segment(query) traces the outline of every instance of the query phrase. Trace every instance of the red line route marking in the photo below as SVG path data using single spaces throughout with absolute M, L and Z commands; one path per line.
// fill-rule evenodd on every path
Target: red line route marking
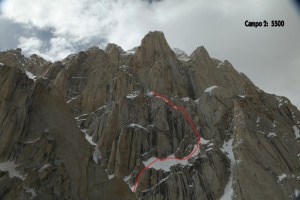
M 154 160 L 149 164 L 142 169 L 138 175 L 138 176 L 135 182 L 133 191 L 136 192 L 136 190 L 142 176 L 146 170 L 150 168 L 157 162 L 164 162 L 170 160 L 187 160 L 193 157 L 196 152 L 199 148 L 200 142 L 201 142 L 201 138 L 199 133 L 196 128 L 195 125 L 188 114 L 185 108 L 186 107 L 180 107 L 175 105 L 175 104 L 165 97 L 158 94 L 157 92 L 153 91 L 153 95 L 157 98 L 161 99 L 164 101 L 171 107 L 175 110 L 177 111 L 177 110 L 181 111 L 186 119 L 190 125 L 194 133 L 197 138 L 197 142 L 196 146 L 190 154 L 183 158 L 168 157 L 166 158 L 160 159 L 162 158 L 157 158 Z

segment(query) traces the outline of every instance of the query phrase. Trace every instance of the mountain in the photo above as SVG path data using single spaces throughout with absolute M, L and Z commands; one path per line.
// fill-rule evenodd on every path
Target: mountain
M 287 98 L 266 93 L 254 85 L 244 74 L 237 72 L 227 60 L 221 61 L 211 57 L 203 46 L 199 47 L 189 56 L 180 50 L 170 48 L 162 32 L 148 32 L 143 39 L 140 46 L 129 51 L 125 51 L 117 44 L 108 44 L 105 50 L 94 47 L 69 56 L 63 60 L 52 63 L 36 55 L 28 58 L 22 55 L 21 49 L 0 52 L 0 199 L 113 199 L 177 200 L 252 199 L 262 200 L 275 199 L 295 199 L 300 196 L 300 112 Z M 181 159 L 189 155 L 197 145 L 195 131 L 199 131 L 201 138 L 199 150 L 187 161 L 173 161 L 170 157 Z M 176 110 L 162 99 L 155 96 L 154 92 L 169 100 L 178 108 L 184 108 L 186 114 Z M 195 125 L 195 130 L 187 119 L 187 115 Z M 149 166 L 152 160 L 159 159 L 166 161 L 158 161 Z

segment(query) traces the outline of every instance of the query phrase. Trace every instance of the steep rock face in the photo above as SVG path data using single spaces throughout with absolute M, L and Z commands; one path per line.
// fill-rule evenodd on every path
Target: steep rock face
M 133 65 L 135 69 L 140 81 L 146 88 L 150 88 L 160 93 L 167 94 L 171 93 L 180 95 L 181 96 L 188 96 L 188 93 L 186 92 L 187 80 L 184 74 L 184 70 L 182 65 L 176 57 L 174 53 L 169 46 L 162 32 L 149 32 L 143 39 L 140 46 L 137 50 L 133 57 Z
M 77 127 L 71 112 L 68 108 L 62 95 L 46 80 L 38 79 L 35 83 L 18 70 L 7 66 L 0 66 L 1 74 L 0 81 L 3 86 L 0 91 L 1 95 L 0 117 L 1 121 L 1 142 L 0 157 L 3 167 L 10 162 L 14 162 L 21 167 L 17 172 L 22 182 L 18 182 L 6 186 L 2 183 L 1 188 L 5 186 L 5 191 L 13 190 L 18 199 L 27 199 L 31 198 L 42 199 L 97 199 L 100 197 L 107 198 L 111 197 L 120 198 L 125 194 L 127 199 L 135 199 L 135 198 L 123 181 L 117 179 L 109 180 L 104 170 L 95 164 L 92 158 L 93 152 L 91 146 L 84 140 L 84 136 Z M 9 199 L 12 196 L 11 192 L 2 192 L 0 197 Z M 117 186 L 121 189 L 112 193 L 110 188 Z M 28 197 L 28 191 L 35 191 Z M 22 187 L 14 188 L 14 185 L 21 185 Z M 2 175 L 3 179 L 8 176 Z
M 59 197 L 73 197 L 75 191 L 80 191 L 81 198 L 102 197 L 106 199 L 129 199 L 133 198 L 126 183 L 132 188 L 139 173 L 153 157 L 163 158 L 173 155 L 179 159 L 190 154 L 196 143 L 196 138 L 188 122 L 181 112 L 175 111 L 163 101 L 153 96 L 150 91 L 155 91 L 171 100 L 178 106 L 183 106 L 195 124 L 203 139 L 198 153 L 185 164 L 159 163 L 162 165 L 147 170 L 142 176 L 138 185 L 136 195 L 140 199 L 290 199 L 295 197 L 300 188 L 299 179 L 300 175 L 299 140 L 300 112 L 286 98 L 268 94 L 258 89 L 244 74 L 238 73 L 228 61 L 220 61 L 211 57 L 204 47 L 199 47 L 188 57 L 173 53 L 162 32 L 149 32 L 135 50 L 126 52 L 120 47 L 114 44 L 109 44 L 104 51 L 95 47 L 79 53 L 45 67 L 43 78 L 34 82 L 27 79 L 24 74 L 9 72 L 9 81 L 2 77 L 5 87 L 1 88 L 3 110 L 3 128 L 9 130 L 19 137 L 24 137 L 24 129 L 29 141 L 50 135 L 56 139 L 46 143 L 47 139 L 40 139 L 25 150 L 27 157 L 14 148 L 15 138 L 7 133 L 3 134 L 3 141 L 8 141 L 1 149 L 2 160 L 12 159 L 11 155 L 19 155 L 23 163 L 28 162 L 28 155 L 34 154 L 36 162 L 25 164 L 39 169 L 51 159 L 60 161 L 49 173 L 53 180 L 57 180 L 57 176 L 62 177 L 57 187 L 53 186 Z M 37 146 L 41 148 L 47 147 L 49 153 L 45 156 L 34 152 Z M 115 196 L 107 196 L 113 187 L 122 188 Z M 21 110 L 16 118 L 6 110 Z M 31 185 L 26 185 L 27 191 L 36 184 L 35 179 L 25 178 L 32 181 Z M 91 148 L 83 139 L 84 133 L 91 145 L 97 145 Z M 13 92 L 15 87 L 23 87 L 20 94 Z M 43 178 L 37 183 L 50 184 Z M 7 107 L 6 102 L 14 102 L 14 106 Z M 15 120 L 11 124 L 4 116 Z M 77 185 L 79 179 L 85 185 Z M 43 177 L 39 172 L 31 172 Z M 25 76 L 21 80 L 17 76 Z M 12 94 L 16 96 L 21 98 L 13 98 Z M 25 106 L 29 109 L 19 109 Z M 25 189 L 19 189 L 27 194 Z M 11 182 L 18 185 L 22 183 Z

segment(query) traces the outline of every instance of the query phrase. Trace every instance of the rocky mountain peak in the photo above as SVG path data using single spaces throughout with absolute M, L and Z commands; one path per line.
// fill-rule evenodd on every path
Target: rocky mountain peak
M 159 62 L 160 61 L 165 63 L 168 65 L 173 65 L 176 58 L 174 53 L 170 47 L 163 33 L 164 32 L 157 31 L 153 31 L 155 32 L 149 32 L 142 40 L 141 44 L 136 53 L 135 61 L 138 68 L 139 67 L 147 67 L 152 66 L 155 62 Z
M 109 53 L 116 51 L 120 53 L 118 54 L 122 54 L 126 52 L 122 49 L 123 48 L 118 45 L 113 43 L 108 43 L 105 49 L 106 52 Z
M 300 136 L 300 112 L 287 98 L 268 94 L 256 87 L 244 74 L 237 72 L 229 62 L 211 58 L 204 47 L 199 47 L 189 56 L 179 49 L 171 50 L 162 32 L 150 32 L 145 37 L 137 49 L 125 52 L 117 44 L 108 44 L 105 50 L 94 47 L 69 56 L 61 61 L 50 63 L 35 55 L 27 58 L 17 52 L 12 51 L 0 52 L 0 110 L 0 199 L 105 199 L 182 200 L 255 199 L 289 200 L 297 197 L 300 192 L 300 152 L 299 148 Z M 200 130 L 201 142 L 198 152 L 195 148 L 197 143 L 194 131 Z M 196 153 L 187 160 L 180 160 L 192 152 Z M 138 175 L 142 172 L 138 183 L 135 187 Z M 191 127 L 189 121 L 193 121 L 195 127 Z M 136 194 L 132 191 L 136 187 Z
M 204 46 L 199 46 L 201 47 L 197 47 L 192 53 L 191 56 L 190 56 L 192 60 L 194 60 L 198 62 L 202 65 L 209 66 L 213 65 L 212 59 L 211 58 Z

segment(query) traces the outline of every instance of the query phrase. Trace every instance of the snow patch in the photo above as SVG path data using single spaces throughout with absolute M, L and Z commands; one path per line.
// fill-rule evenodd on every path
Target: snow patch
M 139 128 L 144 130 L 148 132 L 149 132 L 146 128 L 139 124 L 132 123 L 130 124 L 126 127 L 135 128 Z
M 205 150 L 207 152 L 213 150 L 213 147 L 211 147 Z
M 300 190 L 296 189 L 295 190 L 295 195 L 296 199 L 298 197 L 300 197 Z
M 4 64 L 2 63 L 0 63 L 0 66 L 4 66 Z
M 287 178 L 287 174 L 283 174 L 279 176 L 278 177 L 278 181 L 276 182 L 281 182 L 283 180 Z
M 93 154 L 93 159 L 95 163 L 99 164 L 99 162 L 97 161 L 101 160 L 102 156 L 101 152 L 100 151 L 97 147 L 98 146 L 95 146 L 95 150 Z
M 21 143 L 26 144 L 32 144 L 37 142 L 41 139 L 39 138 L 35 138 L 37 139 L 29 140 Z
M 224 142 L 223 147 L 222 145 L 221 151 L 226 154 L 230 161 L 230 170 L 231 174 L 230 175 L 229 180 L 224 190 L 224 193 L 220 200 L 227 200 L 232 199 L 233 193 L 233 186 L 232 188 L 233 180 L 233 168 L 235 164 L 235 159 L 234 157 L 232 144 L 233 142 L 233 138 L 228 141 L 229 142 Z
M 275 133 L 271 132 L 268 134 L 269 139 L 271 137 L 276 137 L 277 135 Z
M 67 102 L 67 104 L 68 104 L 74 100 L 75 100 L 81 95 L 78 95 L 78 96 L 70 98 Z
M 130 174 L 129 176 L 126 176 L 122 179 L 126 182 L 128 182 L 131 178 Z
M 276 128 L 277 127 L 276 122 L 274 119 L 273 124 L 273 128 Z
M 130 175 L 126 176 L 123 178 L 123 180 L 126 184 L 127 182 L 127 184 L 131 190 L 132 191 L 134 191 L 134 185 L 131 185 L 129 182 L 129 180 L 133 177 Z
M 258 117 L 256 121 L 256 123 L 260 123 L 260 117 Z
M 177 48 L 173 48 L 173 51 L 176 55 L 177 59 L 184 61 L 189 61 L 190 59 L 190 58 L 186 53 L 186 52 L 182 50 Z
M 205 140 L 202 136 L 201 140 L 201 144 L 207 144 L 212 141 L 210 140 Z
M 190 100 L 190 98 L 188 97 L 183 97 L 181 100 L 185 102 L 189 102 Z
M 29 79 L 35 80 L 35 78 L 38 77 L 34 75 L 30 72 L 25 70 L 26 74 Z
M 211 86 L 207 88 L 206 89 L 204 92 L 205 93 L 209 93 L 211 97 L 212 94 L 212 91 L 219 86 Z
M 19 173 L 15 168 L 19 166 L 20 165 L 16 165 L 14 161 L 7 161 L 5 162 L 0 163 L 0 169 L 1 171 L 5 171 L 9 173 L 9 177 L 11 178 L 16 177 L 22 180 L 26 179 L 24 178 L 26 177 Z
M 122 65 L 117 68 L 119 69 L 126 69 L 130 67 L 126 65 Z
M 247 96 L 245 95 L 237 95 L 241 98 L 245 98 Z
M 139 91 L 135 91 L 131 93 L 126 96 L 126 98 L 131 99 L 131 100 L 135 98 L 139 95 L 140 92 Z
M 103 110 L 101 109 L 108 107 L 105 105 L 100 107 L 95 111 L 98 111 Z
M 298 139 L 300 139 L 300 132 L 299 128 L 295 125 L 294 124 L 293 128 L 295 136 L 296 141 Z
M 148 91 L 146 94 L 147 96 L 151 97 L 155 94 L 151 91 Z
M 108 175 L 109 180 L 113 179 L 115 176 L 115 174 L 110 174 L 112 175 Z
M 220 62 L 217 66 L 217 68 L 221 68 L 224 64 L 224 62 Z
M 171 171 L 170 169 L 172 166 L 179 165 L 185 166 L 188 165 L 188 160 L 176 160 L 176 156 L 175 158 L 174 154 L 172 154 L 167 157 L 163 159 L 160 160 L 159 161 L 157 157 L 152 157 L 147 160 L 148 161 L 143 161 L 144 166 L 149 166 L 149 168 L 152 168 L 158 170 L 162 170 L 167 172 Z
M 25 188 L 25 192 L 28 193 L 32 194 L 31 195 L 30 199 L 34 199 L 37 195 L 36 191 L 32 188 Z
M 261 119 L 258 115 L 258 117 L 256 121 L 256 125 L 258 128 L 261 120 Z
M 87 77 L 78 77 L 73 76 L 73 77 L 70 78 L 74 79 L 87 79 Z
M 85 129 L 81 129 L 81 131 L 85 134 L 85 138 L 90 144 L 94 146 L 97 145 L 94 141 L 93 143 L 93 139 L 92 136 L 88 135 L 87 132 L 89 130 Z
M 143 161 L 144 166 L 146 166 L 149 168 L 153 168 L 157 170 L 162 170 L 168 172 L 172 170 L 170 168 L 173 166 L 179 165 L 184 166 L 188 166 L 192 165 L 187 161 L 191 158 L 181 159 L 176 158 L 174 154 L 172 154 L 166 157 L 167 158 L 160 159 L 156 157 L 152 157 L 147 160 L 148 161 Z M 194 152 L 193 156 L 190 158 L 197 156 L 200 152 L 200 150 L 199 145 L 195 144 L 193 149 L 192 152 Z M 207 143 L 210 141 L 204 140 L 203 138 L 202 142 L 201 142 L 202 144 Z M 203 139 L 204 141 L 203 143 Z
M 40 172 L 49 167 L 52 166 L 50 163 L 48 163 L 44 165 L 39 169 L 39 173 Z

